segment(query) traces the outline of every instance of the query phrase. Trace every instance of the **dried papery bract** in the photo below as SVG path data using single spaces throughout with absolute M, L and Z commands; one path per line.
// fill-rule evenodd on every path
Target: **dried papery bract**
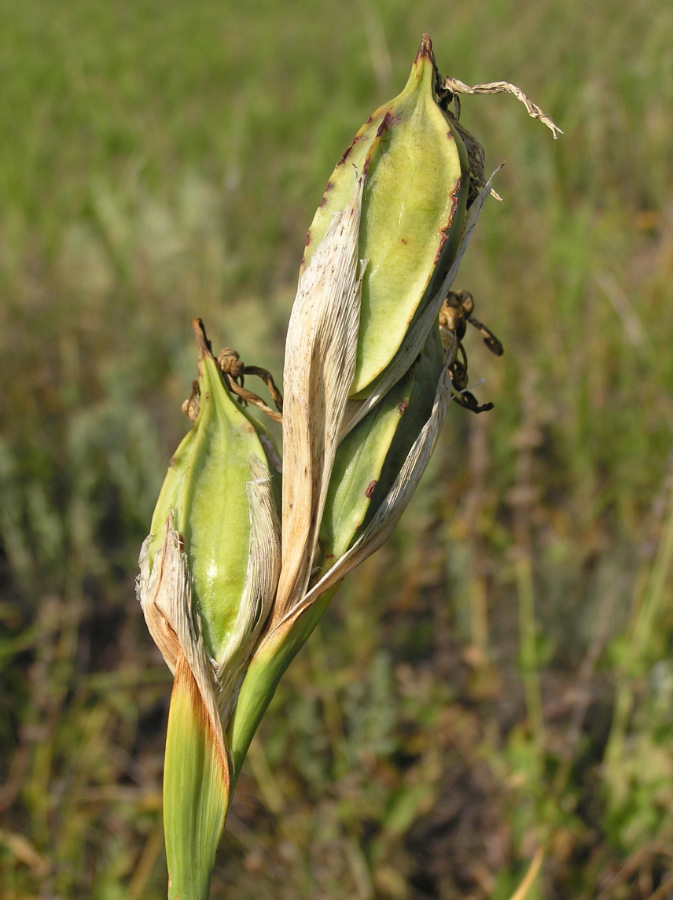
M 302 599 L 308 585 L 323 510 L 347 399 L 354 373 L 359 325 L 362 275 L 365 264 L 358 258 L 358 242 L 365 171 L 354 184 L 350 201 L 343 210 L 335 212 L 327 232 L 301 277 L 288 328 L 284 377 L 283 446 L 284 469 L 282 511 L 282 566 L 271 627 Z

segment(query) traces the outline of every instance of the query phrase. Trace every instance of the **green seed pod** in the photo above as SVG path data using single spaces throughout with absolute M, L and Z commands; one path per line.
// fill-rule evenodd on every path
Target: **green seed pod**
M 324 571 L 346 551 L 363 527 L 367 525 L 392 486 L 414 441 L 430 416 L 439 378 L 445 365 L 445 356 L 437 329 L 433 329 L 420 356 L 407 373 L 342 441 L 337 452 L 321 526 L 320 537 Z
M 368 523 L 395 480 L 414 441 L 430 415 L 438 381 L 445 363 L 445 359 L 438 330 L 434 329 L 419 357 L 406 374 L 341 442 L 337 452 L 320 529 L 321 568 L 324 573 L 347 550 L 363 526 Z
M 322 518 L 319 538 L 321 574 L 328 569 L 348 548 L 356 532 L 363 522 L 367 512 L 390 446 L 408 408 L 416 373 L 416 364 L 386 395 L 381 401 L 342 441 L 337 450 Z
M 264 443 L 271 447 L 260 425 L 247 415 L 225 386 L 218 364 L 211 354 L 201 323 L 196 319 L 194 325 L 200 351 L 199 368 L 199 408 L 192 428 L 182 441 L 172 460 L 154 512 L 150 537 L 146 545 L 146 565 L 151 569 L 155 555 L 164 538 L 165 524 L 169 516 L 184 545 L 191 582 L 194 610 L 198 615 L 207 652 L 220 669 L 234 655 L 239 656 L 243 644 L 248 647 L 266 618 L 277 580 L 279 564 L 279 530 Z
M 399 474 L 412 446 L 430 417 L 435 399 L 439 381 L 446 365 L 446 356 L 440 339 L 439 330 L 436 328 L 431 331 L 421 354 L 414 368 L 414 379 L 408 405 L 400 425 L 396 430 L 385 460 L 380 476 L 372 493 L 367 513 L 361 527 L 366 528 L 392 487 Z
M 441 305 L 440 290 L 461 246 L 465 222 L 470 170 L 465 146 L 453 119 L 443 110 L 439 97 L 440 82 L 429 37 L 424 36 L 404 90 L 393 100 L 378 109 L 362 127 L 334 170 L 308 233 L 302 268 L 302 273 L 329 226 L 334 213 L 345 208 L 353 192 L 353 168 L 365 176 L 358 254 L 368 262 L 364 275 L 355 373 L 349 396 L 360 398 L 370 395 L 373 382 L 388 368 L 401 346 L 413 321 L 418 318 L 429 303 Z M 415 354 L 424 343 L 424 335 Z

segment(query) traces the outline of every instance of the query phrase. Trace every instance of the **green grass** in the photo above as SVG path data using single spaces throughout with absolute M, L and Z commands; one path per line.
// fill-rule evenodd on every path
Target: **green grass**
M 547 854 L 532 898 L 641 900 L 669 897 L 673 870 L 673 604 L 673 359 L 670 111 L 673 107 L 673 11 L 664 3 L 475 1 L 469 4 L 360 0 L 331 6 L 216 3 L 0 0 L 0 497 L 0 895 L 6 897 L 158 898 L 165 895 L 159 786 L 170 678 L 148 637 L 133 591 L 137 555 L 170 456 L 187 425 L 179 410 L 196 370 L 189 319 L 203 316 L 215 345 L 235 345 L 245 360 L 281 371 L 282 342 L 306 230 L 333 165 L 367 114 L 403 87 L 422 31 L 430 32 L 441 70 L 469 82 L 507 79 L 521 85 L 566 131 L 558 143 L 508 97 L 464 98 L 462 121 L 485 145 L 504 204 L 489 203 L 456 285 L 475 294 L 478 313 L 505 343 L 505 357 L 491 359 L 475 334 L 469 337 L 470 369 L 496 411 L 476 417 L 455 407 L 424 485 L 390 544 L 347 582 L 320 630 L 288 671 L 239 783 L 214 880 L 214 898 L 410 898 L 509 898 L 540 843 Z

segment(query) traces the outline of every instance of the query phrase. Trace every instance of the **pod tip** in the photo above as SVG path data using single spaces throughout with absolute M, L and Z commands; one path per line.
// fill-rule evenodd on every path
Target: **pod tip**
M 192 321 L 192 326 L 199 348 L 199 359 L 208 358 L 208 357 L 212 358 L 212 351 L 210 343 L 207 337 L 203 321 L 199 318 L 194 318 Z
M 434 57 L 431 38 L 427 33 L 424 33 L 416 57 L 416 62 L 420 61 L 423 58 L 428 58 L 434 62 Z

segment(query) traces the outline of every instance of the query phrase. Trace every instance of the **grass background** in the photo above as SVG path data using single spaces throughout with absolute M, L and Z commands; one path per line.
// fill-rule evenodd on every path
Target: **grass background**
M 242 775 L 214 875 L 213 897 L 411 900 L 509 898 L 539 847 L 546 857 L 530 898 L 650 900 L 673 897 L 673 607 L 671 603 L 673 554 L 673 211 L 671 142 L 673 7 L 657 2 L 478 0 L 462 3 L 350 0 L 328 5 L 159 0 L 0 0 L 0 896 L 12 898 L 158 898 L 166 895 L 161 828 L 161 765 L 170 679 L 146 632 L 133 590 L 137 556 L 170 455 L 187 426 L 179 410 L 196 370 L 190 317 L 203 316 L 215 345 L 234 344 L 245 360 L 281 371 L 283 339 L 305 233 L 332 167 L 368 113 L 402 88 L 423 31 L 431 33 L 440 69 L 469 83 L 505 78 L 522 86 L 566 131 L 559 142 L 507 97 L 465 98 L 462 121 L 483 143 L 505 202 L 488 204 L 456 284 L 476 296 L 477 312 L 506 344 L 503 359 L 490 358 L 476 334 L 468 337 L 472 376 L 486 379 L 478 394 L 497 408 L 478 417 L 455 407 L 423 486 L 390 544 L 347 581 L 322 626 L 287 673 Z

